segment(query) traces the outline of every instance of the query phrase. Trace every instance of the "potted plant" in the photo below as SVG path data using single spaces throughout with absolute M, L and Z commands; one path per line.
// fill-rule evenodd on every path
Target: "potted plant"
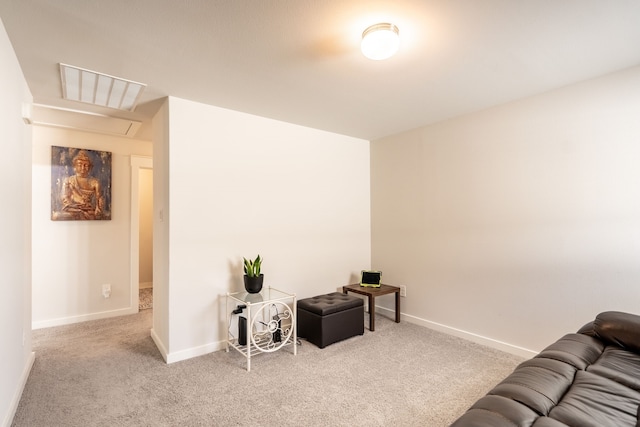
M 262 290 L 264 276 L 261 272 L 262 259 L 259 254 L 255 260 L 253 260 L 244 258 L 244 282 L 245 288 L 248 293 L 258 293 Z

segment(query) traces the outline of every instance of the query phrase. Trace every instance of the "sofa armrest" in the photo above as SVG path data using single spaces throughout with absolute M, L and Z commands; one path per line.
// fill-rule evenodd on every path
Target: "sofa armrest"
M 640 353 L 640 316 L 628 313 L 610 311 L 601 313 L 597 316 L 593 323 L 593 328 L 597 337 L 604 341 L 632 351 L 636 353 Z
M 580 328 L 577 332 L 577 333 L 587 335 L 592 337 L 596 337 L 596 335 L 594 327 L 594 321 L 591 321 Z

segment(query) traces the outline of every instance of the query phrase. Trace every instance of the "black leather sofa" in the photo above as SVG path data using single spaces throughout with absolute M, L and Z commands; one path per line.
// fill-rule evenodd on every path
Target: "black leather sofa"
M 640 316 L 619 312 L 604 312 L 574 334 L 566 335 L 533 358 L 522 363 L 511 374 L 475 403 L 470 409 L 450 426 L 454 427 L 585 427 L 640 427 L 638 416 L 640 401 Z

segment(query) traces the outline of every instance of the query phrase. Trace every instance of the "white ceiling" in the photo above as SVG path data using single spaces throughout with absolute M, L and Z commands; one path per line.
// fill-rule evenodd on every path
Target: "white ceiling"
M 0 13 L 36 103 L 103 114 L 146 122 L 155 112 L 162 97 L 169 95 L 370 140 L 535 94 L 640 64 L 640 0 L 629 0 L 187 0 L 0 0 Z M 134 114 L 62 100 L 58 66 L 60 62 L 148 84 Z M 402 43 L 400 52 L 390 60 L 377 62 L 364 58 L 359 49 L 360 35 L 367 26 L 380 22 L 391 22 L 399 26 Z M 138 137 L 150 138 L 149 128 L 143 125 Z

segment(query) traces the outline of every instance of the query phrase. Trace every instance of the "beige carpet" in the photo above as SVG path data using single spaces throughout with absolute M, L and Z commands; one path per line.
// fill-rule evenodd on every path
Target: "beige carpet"
M 144 310 L 149 309 L 153 307 L 153 288 L 140 288 L 139 291 L 139 310 Z
M 165 364 L 149 335 L 152 319 L 152 309 L 134 315 L 34 331 L 35 362 L 12 426 L 357 426 L 447 426 L 495 384 L 513 370 L 520 358 L 408 323 L 397 324 L 379 315 L 376 320 L 376 331 L 329 346 L 322 350 L 303 340 L 296 357 L 287 348 L 277 353 L 261 354 L 252 359 L 252 372 L 246 372 L 244 358 L 236 352 L 222 351 L 170 365 Z

